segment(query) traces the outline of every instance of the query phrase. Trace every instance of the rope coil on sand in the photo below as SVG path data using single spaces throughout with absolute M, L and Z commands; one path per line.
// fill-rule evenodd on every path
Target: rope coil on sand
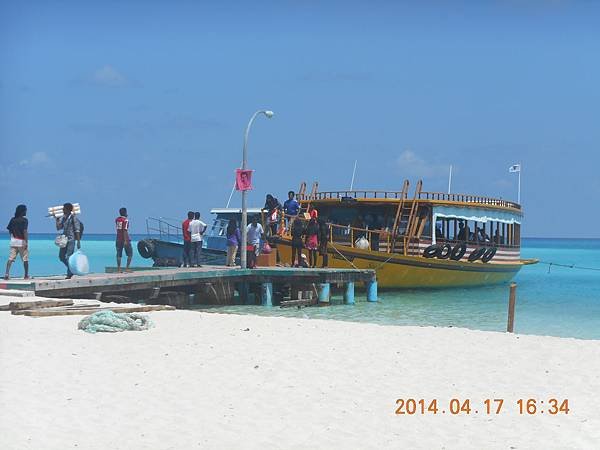
M 78 329 L 85 331 L 89 333 L 105 332 L 140 331 L 149 329 L 154 326 L 148 315 L 137 313 L 114 313 L 111 309 L 94 313 L 82 319 L 78 325 Z

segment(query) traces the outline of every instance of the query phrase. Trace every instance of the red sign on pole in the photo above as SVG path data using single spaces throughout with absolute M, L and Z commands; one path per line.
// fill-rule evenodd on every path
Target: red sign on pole
M 245 191 L 252 190 L 252 174 L 253 170 L 245 169 L 236 169 L 236 190 L 241 191 Z

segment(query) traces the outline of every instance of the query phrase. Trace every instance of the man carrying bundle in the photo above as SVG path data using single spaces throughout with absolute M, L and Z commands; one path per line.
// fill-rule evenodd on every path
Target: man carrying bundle
M 70 269 L 68 263 L 69 257 L 75 252 L 75 242 L 77 246 L 77 250 L 81 248 L 80 238 L 81 234 L 81 225 L 75 214 L 73 214 L 73 204 L 69 203 L 65 203 L 63 206 L 63 216 L 59 218 L 56 218 L 56 226 L 57 230 L 63 230 L 63 234 L 67 239 L 67 243 L 65 247 L 60 248 L 59 253 L 59 260 L 64 263 L 67 268 L 67 279 L 72 278 L 73 274 Z

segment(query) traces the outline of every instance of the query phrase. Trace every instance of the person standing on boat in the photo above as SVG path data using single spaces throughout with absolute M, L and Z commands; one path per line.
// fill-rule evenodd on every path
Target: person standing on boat
M 319 231 L 319 253 L 322 257 L 322 268 L 328 267 L 328 256 L 327 247 L 329 240 L 330 232 L 330 228 L 326 221 L 322 219 L 318 219 Z
M 255 215 L 252 219 L 251 224 L 247 226 L 246 232 L 247 234 L 247 260 L 249 268 L 254 268 L 256 265 L 256 257 L 259 255 L 260 251 L 261 238 L 265 237 L 264 236 L 264 231 L 262 225 L 258 223 L 258 217 Z
M 76 244 L 78 250 L 81 248 L 80 238 L 81 234 L 81 225 L 75 214 L 73 212 L 73 206 L 70 202 L 63 205 L 63 216 L 60 218 L 56 218 L 56 226 L 57 230 L 63 230 L 63 235 L 67 237 L 67 245 L 59 250 L 59 259 L 67 268 L 67 279 L 72 278 L 73 274 L 70 269 L 68 263 L 68 259 L 74 252 Z
M 24 279 L 29 279 L 28 246 L 28 220 L 26 217 L 27 209 L 26 205 L 18 205 L 13 218 L 9 222 L 7 229 L 10 235 L 10 244 L 9 257 L 6 265 L 5 280 L 9 279 L 10 268 L 12 264 L 16 259 L 17 255 L 20 255 L 23 262 L 24 270 Z
M 295 199 L 295 195 L 294 191 L 288 191 L 288 200 L 285 201 L 283 205 L 283 210 L 285 217 L 285 225 L 287 229 L 289 225 L 290 216 L 297 216 L 300 209 L 300 203 Z
M 116 247 L 117 271 L 121 273 L 121 264 L 123 249 L 125 252 L 127 257 L 126 270 L 129 270 L 133 254 L 129 232 L 129 224 L 127 210 L 124 206 L 119 211 L 120 216 L 115 219 L 116 231 Z
M 278 217 L 282 207 L 280 203 L 277 198 L 273 197 L 271 194 L 267 194 L 265 204 L 263 210 L 267 211 L 269 227 L 271 236 L 275 236 L 277 234 L 278 224 Z
M 305 231 L 306 241 L 306 247 L 309 253 L 309 265 L 311 268 L 315 268 L 317 264 L 317 252 L 319 245 L 319 226 L 317 222 L 318 214 L 317 210 L 315 209 L 310 211 L 311 218 L 307 226 Z
M 232 267 L 236 265 L 235 262 L 237 251 L 241 241 L 241 234 L 235 218 L 230 219 L 226 230 L 227 244 L 227 266 Z
M 301 259 L 303 246 L 303 238 L 305 231 L 303 223 L 299 217 L 293 220 L 291 227 L 291 245 L 292 249 L 291 254 L 291 267 L 301 267 Z
M 194 220 L 194 212 L 188 210 L 187 216 L 188 218 L 182 222 L 183 246 L 184 244 L 183 251 L 183 262 L 182 267 L 191 267 L 191 260 L 190 256 L 191 248 L 191 235 L 189 231 L 189 225 L 192 220 Z
M 190 232 L 191 248 L 191 253 L 190 257 L 191 261 L 193 267 L 201 267 L 200 261 L 201 257 L 202 242 L 202 238 L 207 226 L 205 223 L 200 220 L 200 213 L 195 211 L 194 215 L 194 219 L 189 223 L 188 230 Z
M 465 223 L 462 219 L 459 223 L 459 230 L 457 238 L 458 241 L 461 241 L 466 242 L 469 238 L 470 231 L 468 225 L 467 227 Z

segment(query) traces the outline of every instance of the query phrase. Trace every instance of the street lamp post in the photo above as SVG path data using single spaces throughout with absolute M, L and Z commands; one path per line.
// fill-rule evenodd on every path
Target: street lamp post
M 242 238 L 240 256 L 242 269 L 247 269 L 247 231 L 246 233 L 247 225 L 247 190 L 242 190 L 242 217 L 241 232 Z M 268 118 L 272 118 L 274 114 L 271 110 L 259 110 L 254 113 L 249 121 L 245 131 L 243 150 L 242 170 L 247 170 L 247 147 L 249 132 L 254 121 L 259 114 L 263 114 Z

